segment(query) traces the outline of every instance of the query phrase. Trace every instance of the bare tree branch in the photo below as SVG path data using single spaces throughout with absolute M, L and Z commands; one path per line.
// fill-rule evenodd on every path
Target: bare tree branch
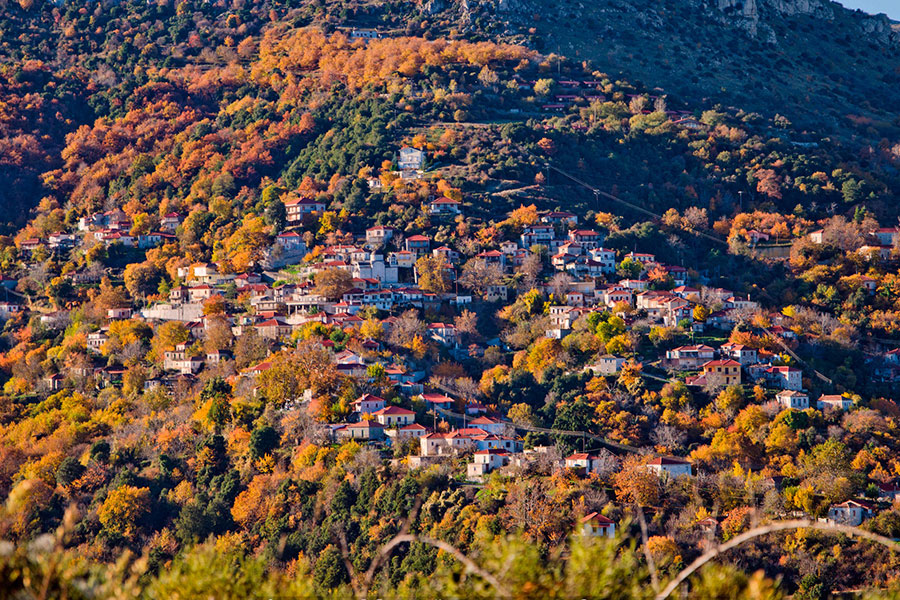
M 656 600 L 665 600 L 689 577 L 705 564 L 720 554 L 725 552 L 755 538 L 775 532 L 799 529 L 813 529 L 831 532 L 842 533 L 871 541 L 892 548 L 896 548 L 898 543 L 888 538 L 857 527 L 806 520 L 792 520 L 773 523 L 747 531 L 731 540 L 708 551 L 698 558 L 682 571 L 656 596 Z

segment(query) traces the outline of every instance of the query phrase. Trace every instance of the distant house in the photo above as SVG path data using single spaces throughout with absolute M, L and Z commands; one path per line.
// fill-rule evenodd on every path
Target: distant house
M 290 252 L 294 252 L 305 248 L 306 246 L 301 235 L 294 231 L 289 232 L 284 232 L 278 235 L 275 242 L 285 250 Z
M 175 233 L 178 226 L 182 223 L 183 219 L 178 213 L 170 212 L 165 215 L 161 220 L 160 227 L 164 232 L 171 233 Z
M 682 476 L 692 476 L 691 464 L 689 462 L 679 459 L 667 457 L 657 457 L 649 461 L 646 465 L 647 469 L 661 477 L 667 478 L 668 477 L 674 478 Z
M 569 232 L 569 239 L 574 242 L 580 244 L 584 250 L 590 250 L 600 248 L 606 236 L 603 233 L 592 230 L 585 230 L 577 229 Z
M 405 247 L 406 251 L 415 253 L 417 255 L 422 255 L 428 253 L 430 249 L 430 240 L 427 236 L 421 235 L 414 235 L 406 238 L 405 243 Z
M 461 213 L 461 202 L 446 197 L 442 197 L 434 200 L 429 203 L 429 212 L 433 215 L 444 215 L 446 214 L 457 215 Z
M 452 410 L 454 403 L 452 399 L 444 395 L 435 393 L 425 393 L 420 396 L 430 410 L 431 409 L 438 408 L 446 410 Z
M 673 124 L 678 127 L 692 131 L 704 131 L 707 127 L 706 125 L 697 120 L 693 118 L 687 117 L 689 118 L 684 118 L 674 121 Z
M 473 462 L 468 464 L 467 469 L 467 478 L 474 481 L 481 481 L 484 475 L 509 464 L 510 456 L 508 452 L 504 450 L 489 449 L 481 450 L 475 452 L 473 458 Z
M 366 242 L 374 246 L 379 246 L 383 245 L 392 238 L 396 230 L 395 228 L 388 226 L 377 226 L 366 229 Z
M 93 332 L 87 335 L 87 343 L 86 343 L 88 351 L 100 354 L 101 348 L 109 339 L 105 332 L 99 331 L 101 332 Z
M 487 302 L 503 302 L 507 301 L 508 295 L 508 289 L 506 285 L 498 284 L 500 285 L 490 285 L 485 288 L 484 299 Z
M 615 523 L 611 520 L 597 512 L 591 512 L 580 520 L 581 526 L 581 533 L 586 536 L 593 537 L 606 537 L 611 538 L 615 537 Z
M 172 370 L 185 375 L 190 375 L 196 373 L 201 369 L 203 362 L 201 358 L 197 356 L 187 356 L 189 344 L 185 343 L 176 344 L 175 349 L 164 351 L 164 368 L 168 370 Z
M 65 378 L 62 374 L 56 373 L 44 379 L 49 390 L 53 391 L 57 391 L 63 389 L 65 382 Z
M 702 345 L 680 346 L 666 352 L 666 359 L 672 364 L 681 368 L 696 368 L 713 359 L 715 354 L 714 348 L 700 344 Z
M 582 471 L 586 474 L 592 473 L 597 466 L 598 456 L 587 453 L 575 453 L 565 458 L 565 465 L 567 469 Z
M 827 408 L 844 411 L 853 408 L 853 400 L 842 395 L 821 395 L 817 401 L 817 408 L 820 410 L 824 410 Z
M 614 375 L 620 371 L 622 366 L 625 362 L 625 358 L 616 356 L 609 354 L 605 354 L 600 357 L 594 365 L 589 368 L 596 374 L 607 376 Z
M 831 506 L 828 512 L 828 520 L 834 523 L 843 525 L 858 526 L 873 514 L 873 508 L 869 505 L 858 501 L 850 500 L 845 502 Z
M 223 362 L 232 359 L 232 352 L 225 350 L 215 350 L 217 351 L 208 352 L 206 355 L 206 363 L 210 365 L 218 365 Z
M 721 345 L 720 350 L 723 356 L 737 361 L 742 365 L 748 365 L 758 362 L 758 350 L 741 344 L 731 343 Z
M 812 242 L 816 244 L 824 244 L 824 229 L 819 229 L 809 233 L 809 237 Z
M 648 253 L 643 253 L 631 252 L 626 254 L 624 258 L 640 263 L 645 266 L 656 262 L 656 258 L 654 254 Z
M 411 170 L 415 171 L 420 170 L 424 167 L 426 156 L 425 152 L 416 148 L 410 147 L 404 147 L 399 150 L 398 167 L 401 171 L 407 170 Z
M 545 223 L 556 224 L 577 225 L 578 221 L 578 216 L 570 212 L 562 211 L 553 211 L 541 215 L 540 220 Z
M 373 414 L 385 408 L 386 404 L 383 398 L 370 394 L 364 394 L 351 403 L 351 407 L 355 413 L 364 414 Z
M 129 307 L 120 307 L 118 308 L 111 308 L 107 310 L 107 319 L 114 320 L 129 319 L 132 314 L 132 309 Z
M 810 407 L 809 396 L 804 392 L 792 390 L 782 390 L 775 395 L 776 399 L 784 408 L 798 410 L 804 410 Z
M 326 206 L 324 203 L 310 199 L 293 199 L 284 203 L 286 212 L 286 218 L 289 223 L 296 223 L 302 221 L 307 215 L 324 212 Z
M 878 239 L 880 245 L 885 246 L 894 246 L 900 238 L 900 228 L 894 227 L 890 228 L 880 228 L 872 232 L 873 236 Z
M 555 231 L 553 225 L 547 224 L 534 224 L 526 226 L 520 238 L 522 247 L 528 249 L 535 245 L 543 245 L 549 247 L 555 236 Z
M 385 438 L 384 426 L 377 422 L 369 420 L 364 420 L 357 423 L 347 425 L 345 431 L 345 436 L 351 439 L 366 440 L 381 440 Z
M 458 332 L 455 326 L 451 323 L 443 323 L 440 322 L 428 324 L 427 328 L 429 336 L 440 344 L 447 346 L 456 346 L 458 339 Z
M 787 390 L 793 390 L 797 391 L 802 390 L 802 371 L 794 367 L 786 366 L 773 366 L 765 369 L 765 376 L 768 381 L 775 386 Z
M 0 301 L 0 319 L 5 319 L 10 317 L 20 312 L 22 308 L 18 303 L 6 301 Z
M 486 416 L 480 416 L 469 421 L 468 426 L 484 430 L 486 432 L 499 435 L 503 433 L 507 426 L 507 424 L 497 419 Z
M 367 42 L 370 40 L 382 38 L 382 34 L 378 31 L 374 29 L 352 29 L 349 36 L 351 41 L 361 40 Z
M 260 337 L 268 339 L 278 339 L 282 337 L 290 335 L 292 330 L 292 326 L 280 318 L 271 318 L 256 325 L 255 328 Z
M 415 412 L 398 406 L 387 406 L 372 413 L 371 413 L 380 424 L 386 427 L 404 427 L 414 423 L 415 419 Z
M 702 387 L 708 385 L 714 387 L 720 387 L 741 384 L 741 365 L 736 361 L 729 359 L 708 361 L 702 365 L 703 373 L 695 377 L 690 377 L 686 379 L 687 385 Z
M 389 428 L 385 430 L 385 434 L 390 438 L 397 441 L 409 439 L 417 439 L 423 437 L 429 433 L 429 430 L 425 427 L 419 424 L 414 423 L 395 429 Z

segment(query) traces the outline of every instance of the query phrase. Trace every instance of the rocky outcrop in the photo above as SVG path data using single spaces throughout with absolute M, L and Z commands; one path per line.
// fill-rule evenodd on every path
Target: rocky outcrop
M 830 0 L 678 0 L 702 10 L 712 19 L 730 27 L 740 29 L 763 43 L 775 43 L 778 20 L 787 18 L 806 17 L 832 22 L 840 20 L 843 26 L 858 27 L 860 36 L 883 45 L 900 46 L 900 34 L 884 15 L 872 16 L 856 11 L 849 10 Z M 553 13 L 568 18 L 585 13 L 585 0 L 556 0 L 552 4 L 542 0 L 492 0 L 495 10 L 504 16 L 523 21 L 531 18 L 535 14 Z M 613 12 L 633 14 L 637 24 L 646 25 L 646 19 L 667 18 L 672 16 L 645 5 L 645 0 L 636 0 L 612 2 L 608 0 L 593 0 L 595 15 Z M 464 0 L 430 0 L 429 4 L 441 2 L 452 2 L 457 8 L 468 3 Z

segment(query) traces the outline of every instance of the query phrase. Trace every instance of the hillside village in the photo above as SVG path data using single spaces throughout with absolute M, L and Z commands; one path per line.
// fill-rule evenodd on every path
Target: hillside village
M 33 383 L 40 395 L 121 385 L 178 394 L 217 379 L 252 396 L 272 394 L 271 388 L 299 352 L 320 352 L 320 368 L 332 372 L 343 397 L 334 405 L 298 380 L 281 391 L 282 411 L 311 411 L 319 424 L 313 438 L 370 445 L 415 469 L 467 456 L 455 476 L 477 484 L 494 471 L 529 469 L 530 462 L 541 461 L 586 477 L 603 474 L 639 447 L 611 441 L 586 440 L 578 432 L 536 427 L 537 420 L 490 401 L 490 366 L 512 351 L 507 334 L 483 335 L 480 323 L 519 311 L 542 316 L 545 355 L 533 358 L 613 384 L 627 377 L 680 386 L 699 396 L 744 398 L 771 413 L 835 415 L 861 409 L 858 396 L 810 392 L 824 375 L 807 367 L 794 352 L 803 334 L 788 314 L 726 289 L 708 286 L 695 269 L 660 262 L 650 247 L 624 253 L 604 247 L 609 230 L 572 212 L 524 207 L 502 217 L 514 226 L 473 255 L 435 240 L 428 228 L 410 236 L 390 226 L 374 225 L 341 234 L 341 244 L 321 245 L 312 233 L 328 207 L 320 200 L 298 199 L 285 202 L 285 227 L 246 272 L 232 273 L 227 263 L 206 262 L 178 265 L 172 284 L 141 298 L 130 294 L 128 269 L 77 270 L 62 276 L 71 287 L 100 287 L 93 301 L 95 318 L 82 318 L 86 356 L 73 368 L 71 359 Z M 185 216 L 174 211 L 160 216 L 156 228 L 141 234 L 121 209 L 80 217 L 74 231 L 61 231 L 43 239 L 22 239 L 18 245 L 23 262 L 50 255 L 61 261 L 78 247 L 102 247 L 110 253 L 142 253 L 175 242 Z M 50 332 L 69 323 L 77 302 L 51 312 L 28 303 L 16 289 L 16 279 L 3 276 L 8 299 L 0 305 L 6 324 L 32 322 Z M 873 498 L 859 496 L 829 506 L 827 519 L 858 525 L 877 511 L 868 500 L 892 501 L 898 487 L 891 481 L 879 481 Z M 688 456 L 647 454 L 641 460 L 644 469 L 662 478 L 694 477 L 705 470 Z M 432 196 L 421 208 L 435 224 L 465 221 L 467 203 L 444 196 Z M 874 228 L 859 251 L 882 261 L 894 259 L 900 228 Z M 427 153 L 413 147 L 399 149 L 397 177 L 421 179 Z M 900 348 L 871 359 L 885 382 L 900 378 Z M 452 377 L 462 363 L 485 365 L 480 386 L 457 385 Z M 152 336 L 156 359 L 135 360 L 127 338 Z M 597 512 L 585 517 L 585 529 L 612 537 L 616 524 Z M 559 359 L 585 333 L 598 336 L 600 346 Z M 574 451 L 566 457 L 546 441 L 555 436 Z M 823 228 L 807 233 L 810 244 L 825 244 Z M 640 344 L 640 337 L 668 339 L 666 344 Z M 878 280 L 865 277 L 864 288 L 875 294 Z M 752 230 L 746 238 L 755 243 L 768 236 Z M 347 390 L 371 390 L 348 400 Z M 783 477 L 768 478 L 776 489 Z
M 737 7 L 666 1 L 648 8 L 624 1 L 538 7 L 526 19 L 521 4 L 306 1 L 43 3 L 23 0 L 5 5 L 0 27 L 0 239 L 0 586 L 24 597 L 102 597 L 611 598 L 770 598 L 895 593 L 900 574 L 892 549 L 900 534 L 900 140 L 890 101 L 896 71 L 885 67 L 871 83 L 856 68 L 890 60 L 890 45 L 857 43 L 851 32 L 864 21 L 834 9 L 826 36 L 813 30 L 818 17 L 761 3 L 758 31 L 791 39 L 760 42 L 749 30 L 721 36 Z M 737 91 L 712 84 L 705 73 L 731 64 L 759 97 L 732 107 Z M 627 81 L 627 64 L 672 83 Z M 794 72 L 796 63 L 817 74 L 785 82 L 767 76 Z M 797 46 L 810 38 L 830 45 L 823 55 Z M 574 45 L 550 48 L 563 24 Z M 805 100 L 777 95 L 803 88 Z

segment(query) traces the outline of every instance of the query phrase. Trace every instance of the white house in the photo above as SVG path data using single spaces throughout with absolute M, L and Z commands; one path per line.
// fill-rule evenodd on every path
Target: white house
M 565 465 L 567 469 L 584 470 L 585 474 L 588 474 L 594 471 L 597 467 L 598 456 L 587 453 L 575 453 L 565 458 Z
M 498 435 L 503 433 L 507 425 L 501 421 L 487 416 L 480 416 L 469 421 L 468 426 L 471 427 L 481 429 L 489 433 Z
M 185 375 L 197 373 L 203 365 L 203 360 L 197 356 L 187 356 L 188 343 L 180 343 L 172 350 L 164 351 L 164 368 L 168 370 L 173 370 Z
M 775 395 L 776 399 L 779 403 L 779 404 L 788 409 L 803 410 L 809 408 L 809 396 L 804 392 L 792 390 L 782 390 Z
M 743 365 L 748 365 L 758 363 L 758 350 L 741 344 L 731 343 L 721 345 L 720 350 L 723 356 L 735 360 Z
M 692 476 L 691 464 L 686 461 L 674 458 L 664 457 L 658 457 L 650 460 L 645 467 L 650 471 L 655 473 L 661 477 L 667 477 Z
M 850 500 L 845 502 L 831 506 L 828 512 L 828 520 L 834 523 L 843 525 L 858 526 L 867 518 L 872 515 L 872 508 L 868 505 L 854 500 Z
M 354 411 L 360 414 L 373 414 L 385 408 L 385 401 L 383 398 L 369 394 L 364 394 L 352 403 L 352 407 Z
M 481 481 L 484 475 L 509 464 L 510 458 L 509 453 L 504 450 L 488 449 L 476 451 L 473 456 L 474 462 L 468 464 L 467 469 L 467 478 L 474 481 Z
M 399 150 L 398 167 L 401 171 L 408 170 L 421 170 L 424 166 L 426 155 L 424 151 L 411 147 L 404 147 Z
M 21 310 L 21 306 L 15 302 L 2 301 L 0 304 L 0 318 L 4 319 L 16 314 Z
M 446 197 L 442 197 L 434 200 L 429 203 L 429 210 L 430 214 L 435 215 L 451 214 L 456 215 L 461 213 L 460 202 Z
M 853 407 L 853 400 L 841 395 L 822 395 L 817 401 L 817 408 L 823 411 L 826 407 L 838 410 L 848 410 Z
M 597 537 L 606 537 L 613 538 L 615 535 L 615 523 L 611 520 L 597 512 L 592 512 L 584 517 L 580 520 L 582 527 L 581 533 L 586 536 Z
M 384 244 L 394 236 L 395 228 L 388 226 L 374 226 L 366 230 L 366 242 L 373 245 L 380 246 Z
M 802 390 L 802 371 L 794 367 L 786 366 L 773 366 L 765 369 L 765 377 L 774 385 L 782 389 L 799 391 Z

